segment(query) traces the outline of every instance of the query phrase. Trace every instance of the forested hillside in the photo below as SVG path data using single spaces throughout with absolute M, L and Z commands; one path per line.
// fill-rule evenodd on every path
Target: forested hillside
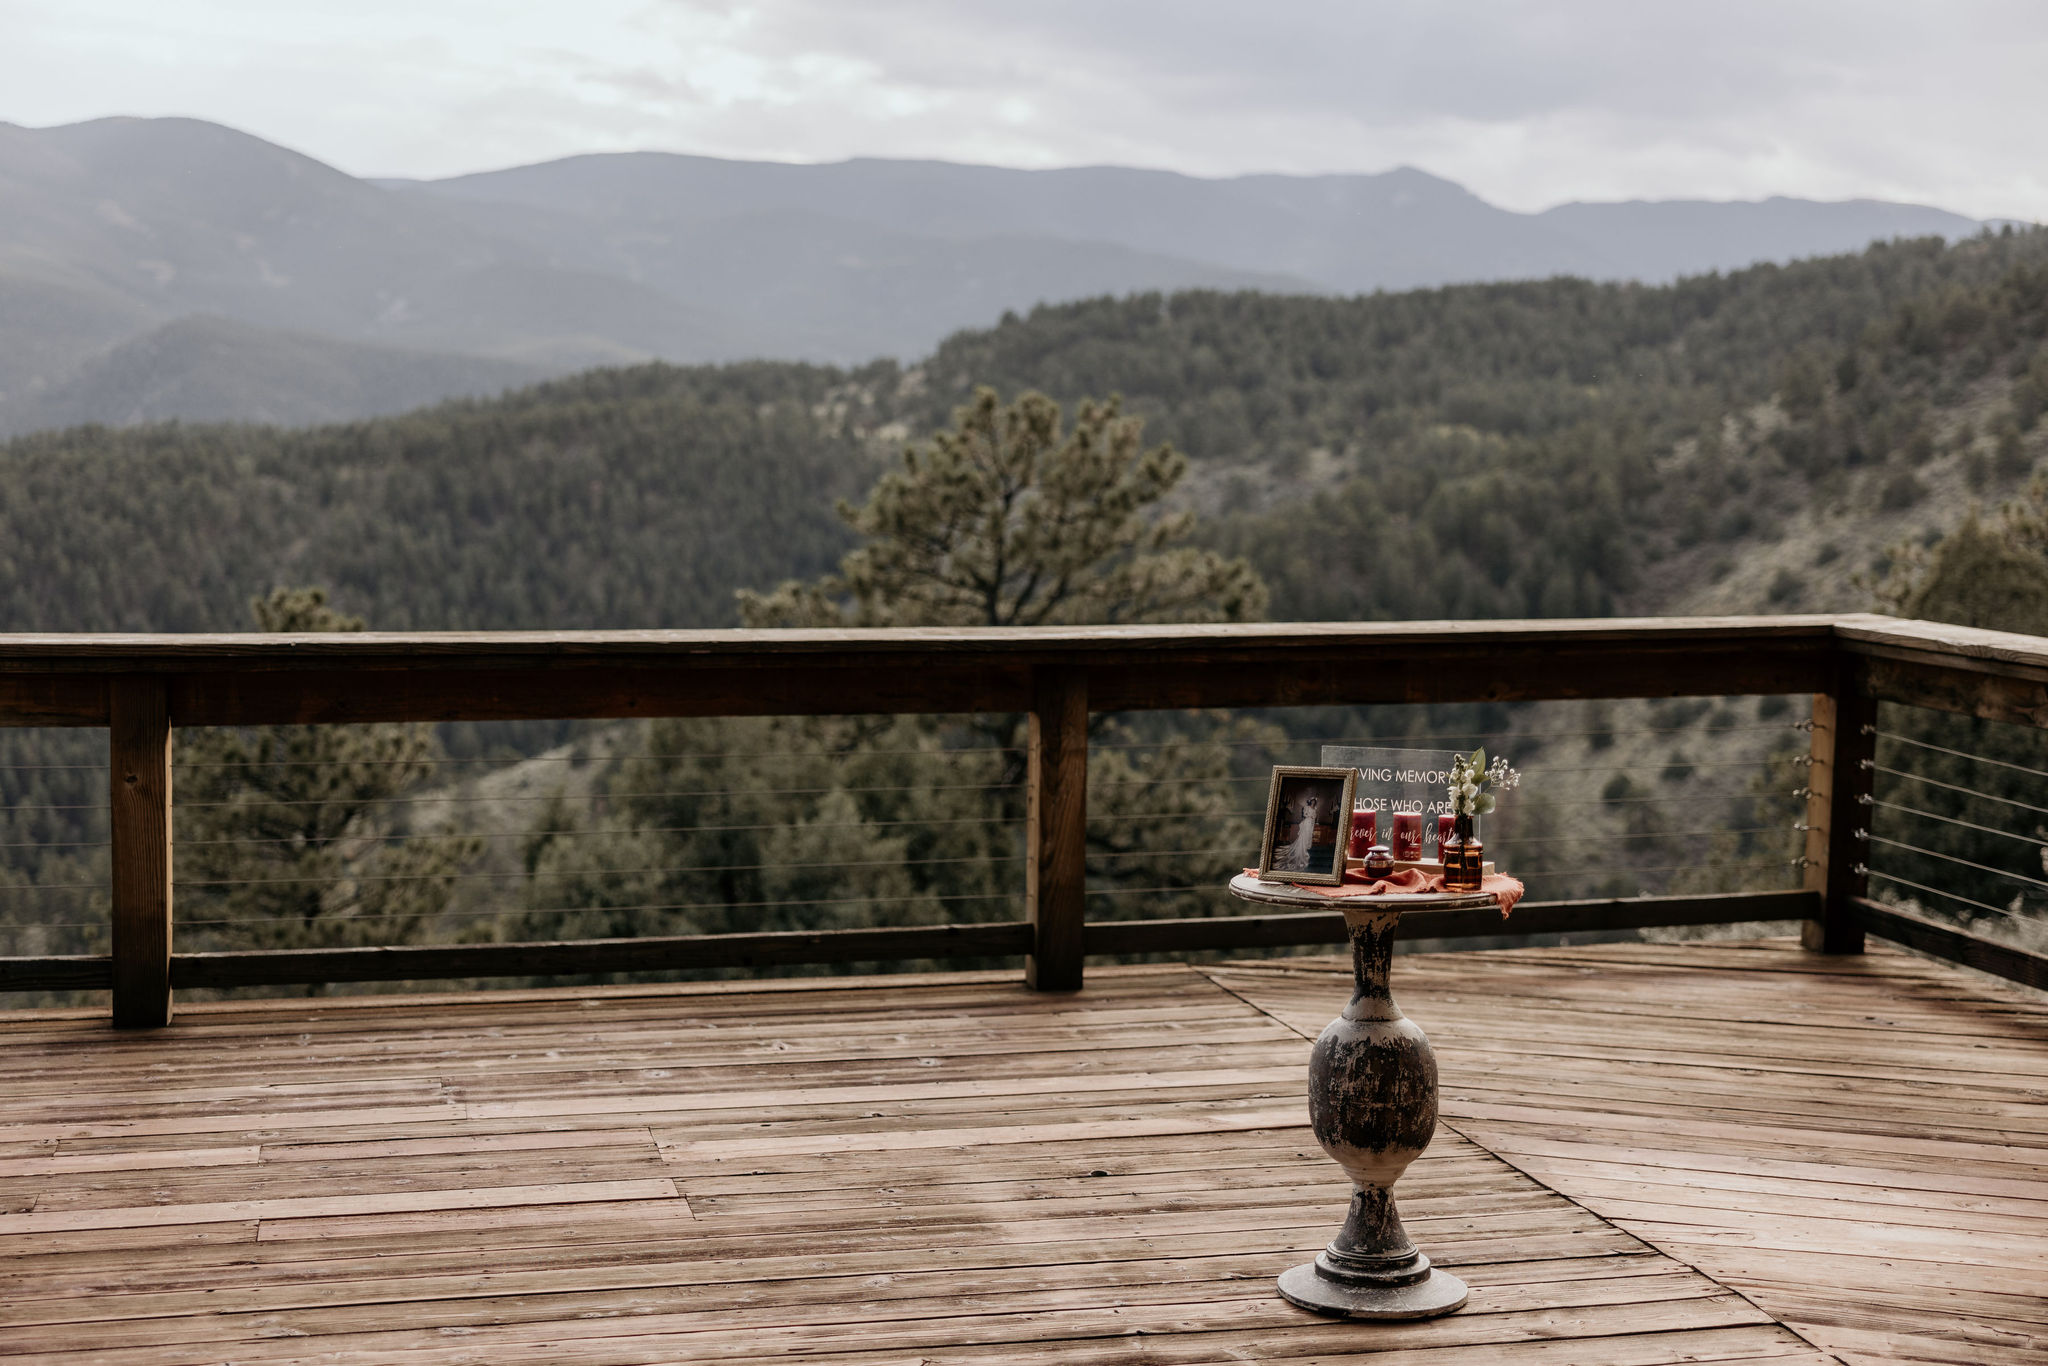
M 0 449 L 0 629 L 159 630 L 244 629 L 249 597 L 283 583 L 319 583 L 387 629 L 714 625 L 731 621 L 733 589 L 828 566 L 849 541 L 832 503 L 867 486 L 876 458 L 817 402 L 845 377 L 798 365 L 606 371 L 526 390 L 499 401 L 450 404 L 399 418 L 307 430 L 170 424 L 127 430 L 90 427 L 20 438 Z
M 1663 608 L 1741 547 L 1777 546 L 1807 502 L 1849 497 L 1860 471 L 1920 460 L 1945 400 L 1995 406 L 2029 363 L 2025 333 L 1971 345 L 1949 380 L 1917 379 L 1952 336 L 1899 318 L 1980 312 L 2017 267 L 2048 260 L 2048 231 L 1942 243 L 1935 239 L 1653 288 L 1564 280 L 1334 299 L 1192 292 L 1052 307 L 950 340 L 922 365 L 849 371 L 784 364 L 596 371 L 494 400 L 451 404 L 407 416 L 304 431 L 196 424 L 41 433 L 0 446 L 0 629 L 232 629 L 244 623 L 247 598 L 278 584 L 319 583 L 382 628 L 694 626 L 733 622 L 732 591 L 818 572 L 849 544 L 831 505 L 864 488 L 905 438 L 941 426 L 977 383 L 1073 400 L 1112 393 L 1193 461 L 1182 496 L 1204 514 L 1211 542 L 1251 558 L 1273 587 L 1272 616 L 1320 618 L 1598 613 Z M 1842 365 L 1870 377 L 1855 404 L 1911 393 L 1919 426 L 1889 408 L 1860 417 L 1854 444 L 1814 429 L 1812 454 L 1797 449 L 1818 377 L 1836 385 Z M 1983 500 L 2011 491 L 2039 448 L 2032 434 L 1972 476 Z M 2003 438 L 1988 408 L 1972 448 L 1994 453 Z
M 1558 281 L 1334 301 L 1195 293 L 1050 308 L 951 340 L 922 366 L 840 370 L 790 365 L 610 370 L 387 420 L 307 430 L 180 425 L 44 433 L 0 447 L 0 627 L 7 629 L 246 629 L 249 599 L 281 585 L 325 584 L 339 613 L 298 595 L 267 597 L 263 613 L 398 628 L 730 624 L 738 591 L 808 581 L 748 604 L 750 622 L 967 620 L 928 592 L 957 567 L 909 513 L 958 529 L 987 521 L 945 501 L 968 492 L 1017 513 L 972 454 L 996 400 L 907 465 L 896 449 L 946 429 L 974 383 L 1051 392 L 1079 427 L 1115 431 L 1134 494 L 1065 493 L 1119 521 L 1118 545 L 1138 546 L 1155 505 L 1198 513 L 1172 563 L 1195 589 L 1156 619 L 1250 616 L 1352 618 L 1869 605 L 1880 590 L 1904 610 L 2039 631 L 2048 615 L 2043 498 L 2003 517 L 2048 447 L 2048 233 L 1895 244 L 1859 255 L 1648 289 Z M 327 887 L 283 943 L 788 926 L 1007 913 L 1015 740 L 978 722 L 847 731 L 764 722 L 658 728 L 367 730 L 359 743 L 392 750 L 347 802 L 323 795 L 333 829 L 290 855 L 289 883 Z M 1576 721 L 1494 708 L 1310 719 L 1300 734 L 1244 717 L 1228 732 L 1167 720 L 1106 747 L 1091 810 L 1175 794 L 1123 844 L 1092 826 L 1090 868 L 1109 916 L 1127 884 L 1197 914 L 1252 835 L 1230 793 L 1271 757 L 1308 758 L 1325 722 L 1429 739 L 1502 733 L 1549 774 L 1500 832 L 1541 896 L 1771 885 L 1789 877 L 1794 704 L 1766 700 L 1600 706 Z M 5 737 L 6 883 L 0 925 L 25 952 L 93 947 L 105 868 L 94 736 L 26 732 Z M 238 888 L 272 888 L 277 871 L 195 860 L 224 890 L 187 886 L 188 931 L 237 944 L 230 923 L 287 913 Z M 225 779 L 202 762 L 179 781 L 213 797 L 181 818 L 294 807 L 295 758 L 262 791 L 231 773 L 275 764 L 237 757 Z M 1070 620 L 1137 611 L 1128 564 L 1094 547 Z M 769 879 L 766 849 L 788 845 L 865 870 L 851 901 L 840 880 Z M 1944 722 L 1912 734 L 1947 751 L 2001 747 L 2039 767 L 2033 744 Z M 829 780 L 724 762 L 794 745 L 846 769 Z M 1987 870 L 2038 857 L 2026 836 L 2000 836 L 2013 849 L 1942 848 Z M 1076 397 L 1111 393 L 1184 459 Z M 310 739 L 283 733 L 217 743 L 295 755 Z M 502 806 L 487 831 L 449 822 L 477 801 Z M 940 846 L 905 832 L 921 821 L 966 841 Z M 224 825 L 190 847 L 227 848 L 243 837 Z M 855 532 L 831 507 L 867 495 Z M 930 793 L 920 764 L 960 768 Z M 1994 814 L 1963 805 L 1955 818 L 1993 830 Z M 661 805 L 711 794 L 719 812 Z M 1018 454 L 1025 485 L 1051 468 Z M 403 786 L 408 816 L 379 805 Z
M 1821 460 L 1795 481 L 1771 480 L 1786 460 L 1724 461 L 1723 446 L 1754 444 L 1781 420 L 1772 395 L 1853 349 L 1875 356 L 1906 348 L 1894 316 L 1901 311 L 1982 307 L 2016 266 L 2048 260 L 2048 232 L 1981 238 L 1949 249 L 1932 240 L 1876 248 L 1861 254 L 1695 279 L 1659 289 L 1560 281 L 1456 288 L 1337 301 L 1206 295 L 1073 305 L 949 340 L 925 368 L 947 399 L 968 382 L 1039 386 L 1058 396 L 1118 391 L 1154 432 L 1210 466 L 1209 499 L 1219 542 L 1249 555 L 1272 584 L 1276 616 L 1305 618 L 1596 615 L 1617 609 L 1660 611 L 1732 546 L 1774 540 L 1801 504 L 1832 491 Z M 1879 423 L 1855 464 L 1886 462 L 1896 444 L 1891 426 Z M 2024 354 L 1985 352 L 1976 363 L 1986 378 Z M 1657 570 L 1703 544 L 1679 575 Z
M 602 365 L 778 357 L 845 364 L 922 355 L 951 332 L 1039 302 L 1193 287 L 1335 294 L 1463 280 L 1579 277 L 1664 281 L 1689 273 L 1845 251 L 1901 235 L 1958 237 L 1980 229 L 1974 220 L 1933 208 L 1876 201 L 1568 204 L 1540 214 L 1513 213 L 1412 167 L 1374 175 L 1197 177 L 1109 166 L 1027 171 L 926 161 L 855 160 L 826 165 L 745 162 L 654 153 L 580 156 L 433 182 L 367 181 L 255 136 L 198 119 L 114 117 L 39 129 L 0 123 L 0 434 L 71 422 L 352 420 Z

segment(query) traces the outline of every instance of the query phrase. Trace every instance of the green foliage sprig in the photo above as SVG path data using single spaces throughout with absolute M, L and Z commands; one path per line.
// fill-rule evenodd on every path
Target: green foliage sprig
M 1490 764 L 1482 746 L 1468 755 L 1460 754 L 1454 758 L 1449 774 L 1448 791 L 1453 814 L 1467 816 L 1489 815 L 1497 808 L 1497 794 L 1515 789 L 1520 783 L 1520 772 L 1508 766 L 1504 757 L 1495 755 Z

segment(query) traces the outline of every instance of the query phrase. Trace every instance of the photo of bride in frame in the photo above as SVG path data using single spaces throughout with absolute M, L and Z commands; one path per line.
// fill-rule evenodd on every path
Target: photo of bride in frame
M 1357 770 L 1349 767 L 1274 766 L 1272 776 L 1257 877 L 1262 881 L 1338 886 L 1343 880 Z

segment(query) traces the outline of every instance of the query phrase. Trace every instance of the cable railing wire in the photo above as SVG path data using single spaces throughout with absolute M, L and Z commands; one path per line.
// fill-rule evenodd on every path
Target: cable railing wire
M 1550 837 L 1503 837 L 1487 841 L 1488 849 L 1518 848 L 1526 845 L 1595 842 L 1604 844 L 1620 840 L 1673 839 L 1720 835 L 1738 835 L 1768 833 L 1798 834 L 1794 826 L 1774 826 L 1706 827 L 1691 830 L 1608 833 L 1604 832 Z M 1234 847 L 1213 847 L 1201 849 L 1107 851 L 1091 853 L 1091 857 L 1123 858 L 1221 855 L 1244 852 Z
M 412 841 L 458 838 L 482 840 L 553 840 L 628 835 L 751 832 L 792 829 L 787 822 L 740 825 L 646 826 L 612 826 L 583 829 L 502 831 L 434 830 L 387 836 L 343 835 L 330 842 L 358 839 L 375 839 L 382 844 L 397 845 Z M 1002 829 L 1022 830 L 1022 820 L 993 817 L 968 817 L 837 822 L 804 822 L 801 828 L 807 831 L 837 829 L 978 825 Z M 305 843 L 300 836 L 265 838 L 252 837 L 209 840 L 179 840 L 179 847 L 256 846 Z
M 971 783 L 965 784 L 924 784 L 862 787 L 854 790 L 831 787 L 773 789 L 697 789 L 593 793 L 609 800 L 717 797 L 820 796 L 843 790 L 865 794 L 1003 790 L 1018 784 Z M 434 794 L 374 798 L 376 805 L 440 805 L 538 801 L 549 802 L 563 799 L 565 794 L 559 791 L 546 793 L 486 794 Z M 255 802 L 238 800 L 178 803 L 186 809 L 226 809 L 256 805 L 286 807 L 326 806 L 357 799 L 346 796 L 319 798 L 260 798 Z
M 1907 806 L 1873 799 L 1866 803 L 1874 809 L 1886 810 L 1969 829 L 1981 833 L 1996 836 L 2038 848 L 2044 845 L 2042 836 L 2021 834 Z
M 1914 855 L 1936 859 L 2032 886 L 2048 890 L 2048 881 L 1978 863 L 1965 859 L 1878 836 L 1872 834 L 1869 838 L 1870 843 L 1898 849 Z
M 1090 749 L 1118 750 L 1216 746 L 1232 748 L 1280 748 L 1314 746 L 1366 746 L 1411 747 L 1428 750 L 1451 750 L 1457 747 L 1445 741 L 1452 738 L 1469 741 L 1519 739 L 1537 743 L 1553 739 L 1605 736 L 1674 735 L 1697 733 L 1713 735 L 1740 733 L 1808 730 L 1811 723 L 1803 721 L 1731 726 L 1702 726 L 1697 723 L 1673 727 L 1596 727 L 1574 730 L 1455 732 L 1443 737 L 1422 737 L 1411 735 L 1380 735 L 1326 739 L 1292 737 L 1276 740 L 1243 740 L 1211 741 L 1180 739 L 1171 740 L 1091 743 Z
M 336 882 L 397 882 L 414 881 L 438 883 L 459 881 L 531 879 L 546 876 L 566 877 L 745 872 L 773 870 L 800 870 L 878 867 L 916 867 L 1013 862 L 1023 857 L 1015 853 L 995 853 L 977 856 L 757 864 L 735 864 L 660 866 L 629 868 L 567 868 L 440 874 L 340 874 L 318 877 L 177 880 L 173 886 L 190 889 L 242 886 L 300 885 Z
M 731 902 L 647 903 L 618 906 L 605 904 L 552 907 L 521 907 L 445 910 L 432 913 L 416 912 L 362 913 L 316 919 L 315 923 L 329 926 L 386 920 L 412 920 L 429 921 L 440 918 L 484 918 L 531 915 L 616 914 L 652 911 L 745 910 L 902 903 L 925 898 L 900 895 Z M 276 925 L 295 922 L 295 916 L 180 919 L 180 925 L 199 926 L 244 925 Z M 943 903 L 975 901 L 1022 901 L 1022 891 L 995 893 L 928 893 L 930 899 Z
M 1176 777 L 1100 780 L 1091 786 L 1122 788 L 1168 786 L 1256 785 L 1264 786 L 1270 783 L 1270 775 L 1191 778 Z M 1623 772 L 1629 765 L 1595 765 L 1594 766 L 1546 767 L 1531 770 L 1543 776 L 1586 773 Z M 1758 769 L 1762 766 L 1754 760 L 1717 761 L 1688 759 L 1680 762 L 1690 769 Z
M 539 763 L 605 767 L 638 760 L 682 762 L 741 758 L 841 763 L 866 758 L 894 757 L 949 762 L 1014 761 L 1018 750 L 1000 747 L 891 749 L 785 750 L 709 750 L 639 754 L 564 753 L 529 756 L 443 758 L 431 761 L 436 769 L 509 771 Z M 440 875 L 363 873 L 343 876 L 351 882 L 505 882 L 534 877 L 680 875 L 720 872 L 762 872 L 772 868 L 849 869 L 899 864 L 913 867 L 1015 862 L 1021 854 L 993 853 L 966 857 L 823 862 L 810 864 L 684 865 L 669 867 L 484 871 Z M 411 841 L 471 838 L 528 842 L 648 834 L 720 834 L 788 830 L 787 820 L 756 823 L 685 826 L 601 826 L 588 829 L 504 831 L 423 830 L 400 834 L 361 834 L 341 837 L 333 843 L 361 840 L 385 848 Z M 652 903 L 625 907 L 579 906 L 391 913 L 345 919 L 434 919 L 441 916 L 553 915 L 871 904 L 903 898 L 859 897 L 757 902 Z M 1711 723 L 1665 727 L 1602 726 L 1534 734 L 1518 731 L 1466 732 L 1461 738 L 1471 741 L 1521 738 L 1537 742 L 1581 736 L 1612 738 L 1803 730 L 1805 722 L 1721 726 Z M 1440 741 L 1407 735 L 1377 735 L 1334 740 L 1308 739 L 1221 741 L 1186 739 L 1108 743 L 1095 748 L 1130 751 L 1194 751 L 1214 748 L 1284 750 L 1327 744 L 1384 744 L 1450 748 Z M 1589 841 L 1679 839 L 1721 834 L 1736 836 L 1771 833 L 1781 827 L 1748 826 L 1495 839 L 1495 849 Z M 462 805 L 557 800 L 561 792 L 481 795 L 466 778 L 457 790 L 380 798 L 373 806 Z M 690 789 L 586 794 L 601 800 L 681 798 L 821 796 L 841 789 L 827 786 L 756 789 Z M 811 823 L 810 829 L 885 829 L 975 826 L 1011 830 L 1019 823 L 1012 818 L 964 817 Z M 1678 804 L 1740 796 L 1768 800 L 1794 794 L 1691 793 L 1605 797 L 1550 803 L 1554 806 L 1630 807 Z M 1263 808 L 1215 811 L 1155 811 L 1123 814 L 1120 821 L 1259 821 Z M 189 892 L 245 886 L 313 884 L 335 880 L 325 877 L 197 879 L 176 884 Z M 1015 785 L 977 782 L 908 785 L 854 789 L 856 794 L 987 790 Z M 306 766 L 300 759 L 178 763 L 179 770 L 287 769 Z M 1235 849 L 1114 850 L 1096 857 L 1133 860 L 1236 854 Z M 1630 868 L 1612 867 L 1531 871 L 1527 876 L 1558 878 L 1604 872 L 1647 873 L 1678 871 L 1702 865 L 1675 864 Z M 305 844 L 299 836 L 277 838 L 245 837 L 180 842 L 188 846 L 269 847 Z M 108 848 L 107 840 L 13 841 L 0 848 L 70 850 Z M 106 882 L 3 886 L 0 892 L 107 891 Z M 19 814 L 107 811 L 106 803 L 52 803 L 13 809 Z M 1097 779 L 1103 786 L 1120 789 L 1185 785 L 1182 779 Z M 24 771 L 106 773 L 105 763 L 18 765 Z M 1683 760 L 1693 770 L 1756 768 L 1757 760 L 1727 761 Z M 1209 786 L 1258 786 L 1270 781 L 1265 775 L 1199 780 Z M 324 806 L 345 798 L 266 799 L 266 806 Z M 180 920 L 190 925 L 277 924 L 273 916 L 227 920 Z M 939 895 L 940 901 L 1013 899 L 1017 893 Z M 1117 889 L 1097 895 L 1183 893 L 1200 888 Z M 1555 774 L 1619 771 L 1620 764 L 1545 769 Z M 362 760 L 349 766 L 414 767 L 418 759 Z M 239 801 L 179 803 L 182 807 L 233 808 L 249 804 Z M 100 927 L 104 921 L 52 923 L 51 928 Z M 1740 869 L 1790 865 L 1745 863 L 1724 866 Z
M 1562 870 L 1535 870 L 1516 873 L 1517 878 L 1583 876 L 1602 873 L 1623 874 L 1687 871 L 1711 868 L 1717 871 L 1757 870 L 1803 866 L 1803 860 L 1781 861 L 1745 861 L 1737 863 L 1706 865 L 1691 863 L 1634 867 L 1609 864 Z M 1228 889 L 1203 883 L 1164 886 L 1130 888 L 1112 887 L 1090 887 L 1087 895 L 1110 897 L 1149 894 L 1198 892 L 1223 892 Z
M 396 837 L 394 841 L 453 838 L 554 838 L 575 835 L 619 835 L 665 833 L 724 833 L 792 830 L 788 821 L 747 824 L 648 827 L 612 827 L 583 831 L 468 832 L 459 830 L 427 831 Z M 947 826 L 975 825 L 1022 829 L 1022 820 L 976 817 L 956 818 L 864 820 L 836 822 L 804 822 L 801 828 L 806 831 L 837 829 L 875 829 L 905 826 Z M 188 843 L 241 843 L 295 842 L 292 838 L 281 841 L 236 840 L 213 842 L 192 841 Z
M 1899 770 L 1872 763 L 1872 771 L 1889 776 L 1915 781 L 1934 787 L 2048 816 L 2048 808 L 1944 782 L 1905 770 Z
M 432 882 L 531 880 L 540 877 L 622 876 L 652 874 L 667 875 L 877 867 L 930 867 L 1017 862 L 1024 856 L 1014 853 L 993 853 L 982 855 L 948 857 L 744 864 L 659 865 L 623 868 L 566 868 L 442 874 L 373 874 L 341 873 L 310 877 L 177 880 L 173 885 L 190 890 L 245 886 L 307 885 L 340 882 Z M 1511 848 L 1529 844 L 1566 843 L 1591 840 L 1671 838 L 1718 834 L 1770 833 L 1784 827 L 1749 827 L 1732 829 L 1706 829 L 1684 832 L 1642 832 L 1613 836 L 1569 836 L 1529 840 L 1499 839 L 1494 848 Z M 1241 849 L 1220 846 L 1198 849 L 1100 851 L 1094 857 L 1112 859 L 1176 857 L 1219 857 L 1243 854 Z M 105 889 L 105 882 L 8 888 L 0 885 L 0 893 L 12 890 Z M 1686 864 L 1671 867 L 1742 866 L 1730 865 Z M 1638 871 L 1633 867 L 1617 867 L 1621 871 Z
M 1883 730 L 1872 731 L 1877 738 L 1908 746 L 2022 773 L 2048 780 L 2048 771 L 1937 745 Z
M 1548 802 L 1550 808 L 1585 806 L 1611 806 L 1678 803 L 1682 802 L 1740 800 L 1803 800 L 1803 793 L 1711 793 L 1667 796 L 1599 798 Z M 1263 819 L 1265 812 L 1263 807 L 1219 812 L 1187 812 L 1117 813 L 1114 819 L 1121 821 L 1138 819 L 1213 818 L 1233 817 Z
M 1938 888 L 1919 883 L 1895 874 L 1872 868 L 1864 868 L 1864 872 L 1870 877 L 1877 878 L 1973 907 L 1991 914 L 2010 919 L 2018 919 L 2012 911 Z
M 1691 863 L 1643 866 L 1608 864 L 1557 870 L 1532 869 L 1516 871 L 1515 877 L 1524 881 L 1541 877 L 1589 876 L 1603 873 L 1620 875 L 1661 872 L 1702 871 L 1720 872 L 1805 867 L 1807 861 L 1802 858 L 1784 860 L 1750 860 L 1722 863 Z
M 723 759 L 786 759 L 848 761 L 873 757 L 905 757 L 955 760 L 1018 755 L 1022 749 L 988 746 L 947 749 L 904 747 L 821 750 L 715 750 L 608 754 L 556 754 L 349 761 L 355 767 L 432 765 L 441 768 L 488 766 L 506 769 L 537 763 L 564 763 L 580 766 L 639 760 L 671 762 Z M 1274 740 L 1207 741 L 1196 739 L 1094 743 L 1095 750 L 1190 749 L 1210 747 L 1277 749 L 1320 745 L 1412 745 L 1427 749 L 1454 748 L 1435 739 L 1410 735 L 1380 735 L 1331 739 L 1297 738 Z M 1672 727 L 1597 727 L 1575 730 L 1460 732 L 1455 738 L 1466 740 L 1523 739 L 1538 743 L 1552 739 L 1609 736 L 1755 733 L 1805 729 L 1805 722 L 1703 727 L 1697 723 Z M 201 770 L 300 767 L 305 760 L 272 760 L 174 761 L 175 769 Z M 106 771 L 103 764 L 10 765 L 22 771 Z
M 920 757 L 954 759 L 1013 755 L 1022 751 L 990 746 L 953 749 L 899 748 L 794 751 L 788 750 L 653 752 L 626 752 L 606 755 L 547 754 L 519 756 L 373 760 L 349 760 L 350 766 L 429 766 L 438 767 L 494 765 L 506 769 L 534 763 L 567 763 L 580 766 L 639 760 L 664 761 L 686 761 L 719 759 L 754 759 L 849 760 L 873 757 Z M 232 769 L 305 766 L 307 760 L 268 760 L 174 761 L 174 769 Z
M 449 828 L 374 837 L 389 845 L 414 840 L 461 838 L 488 840 L 574 839 L 646 834 L 732 833 L 790 829 L 788 822 L 681 826 L 605 826 L 557 830 L 473 831 Z M 1548 803 L 1552 807 L 1648 805 L 1731 799 L 1786 802 L 1803 801 L 1803 792 L 1730 793 L 1584 799 Z M 803 829 L 813 830 L 915 826 L 950 827 L 977 825 L 1017 829 L 1022 822 L 1008 817 L 966 817 L 962 818 L 918 818 L 844 822 L 805 822 Z M 1220 811 L 1167 811 L 1116 813 L 1115 820 L 1178 820 L 1263 819 L 1264 808 L 1232 809 Z M 266 846 L 303 843 L 301 836 L 281 837 L 241 837 L 206 840 L 179 840 L 180 847 Z M 1582 838 L 1639 838 L 1687 832 L 1645 832 L 1625 835 L 1588 834 Z M 338 839 L 374 838 L 349 834 Z M 1777 827 L 1755 827 L 1760 831 Z

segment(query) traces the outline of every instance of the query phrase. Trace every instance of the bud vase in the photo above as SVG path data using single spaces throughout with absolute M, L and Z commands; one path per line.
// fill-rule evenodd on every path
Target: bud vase
M 1481 889 L 1484 870 L 1484 847 L 1478 836 L 1478 817 L 1469 815 L 1458 815 L 1454 818 L 1450 834 L 1442 843 L 1442 858 L 1446 891 L 1476 891 Z

